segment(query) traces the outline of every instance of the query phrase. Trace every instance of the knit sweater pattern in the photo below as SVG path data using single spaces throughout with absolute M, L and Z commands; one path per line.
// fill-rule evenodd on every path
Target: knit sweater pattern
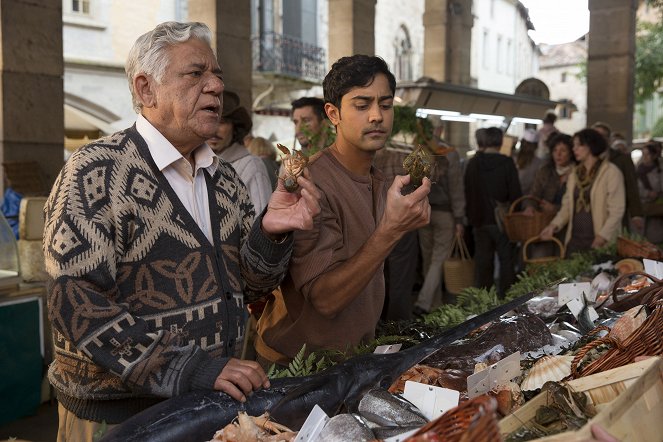
M 133 127 L 82 147 L 68 161 L 55 182 L 45 208 L 44 252 L 48 280 L 48 311 L 54 334 L 55 356 L 49 371 L 49 379 L 63 405 L 81 418 L 117 423 L 158 400 L 196 389 L 211 389 L 216 377 L 242 340 L 244 296 L 251 301 L 269 292 L 279 284 L 285 272 L 292 249 L 292 238 L 282 244 L 274 244 L 261 232 L 261 215 L 253 224 L 254 212 L 245 187 L 233 169 L 222 161 L 212 177 L 205 171 L 214 244 L 210 243 L 156 166 L 142 137 Z M 108 408 L 111 403 L 123 405 Z

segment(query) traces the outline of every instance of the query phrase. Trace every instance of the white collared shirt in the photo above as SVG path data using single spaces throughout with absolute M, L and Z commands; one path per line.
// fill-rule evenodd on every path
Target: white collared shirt
M 203 169 L 207 170 L 210 175 L 214 174 L 218 168 L 219 160 L 210 147 L 205 143 L 194 150 L 193 154 L 195 162 L 195 171 L 193 171 L 190 163 L 149 121 L 139 114 L 136 123 L 136 128 L 138 132 L 145 141 L 152 157 L 158 168 L 164 175 L 184 206 L 191 215 L 212 245 L 214 243 L 211 225 L 208 194 Z

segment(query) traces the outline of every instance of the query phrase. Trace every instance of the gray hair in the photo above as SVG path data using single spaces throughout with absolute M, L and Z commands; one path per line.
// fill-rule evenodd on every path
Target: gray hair
M 140 113 L 142 106 L 136 95 L 133 84 L 134 78 L 141 73 L 152 76 L 157 83 L 161 83 L 167 66 L 169 62 L 167 55 L 167 49 L 177 44 L 185 42 L 193 38 L 200 39 L 211 46 L 212 35 L 210 30 L 205 24 L 198 22 L 183 23 L 171 21 L 159 24 L 152 30 L 140 36 L 136 41 L 130 51 L 127 60 L 125 69 L 132 98 L 133 107 L 136 112 Z

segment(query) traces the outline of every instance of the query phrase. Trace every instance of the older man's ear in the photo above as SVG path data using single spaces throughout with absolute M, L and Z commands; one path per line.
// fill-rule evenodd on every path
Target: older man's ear
M 156 106 L 156 95 L 153 87 L 154 85 L 154 80 L 146 74 L 139 74 L 134 78 L 133 83 L 135 93 L 138 99 L 142 104 L 144 108 L 152 108 Z

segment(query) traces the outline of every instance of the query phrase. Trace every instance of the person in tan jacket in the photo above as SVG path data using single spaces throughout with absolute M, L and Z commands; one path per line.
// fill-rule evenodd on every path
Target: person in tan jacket
M 621 226 L 621 221 L 625 208 L 625 189 L 622 174 L 618 168 L 609 161 L 601 158 L 601 154 L 607 149 L 607 143 L 600 133 L 592 129 L 583 129 L 573 135 L 574 155 L 579 163 L 569 177 L 561 208 L 553 220 L 541 233 L 542 239 L 550 239 L 555 232 L 568 225 L 565 241 L 567 255 L 591 248 L 599 248 L 616 238 Z

